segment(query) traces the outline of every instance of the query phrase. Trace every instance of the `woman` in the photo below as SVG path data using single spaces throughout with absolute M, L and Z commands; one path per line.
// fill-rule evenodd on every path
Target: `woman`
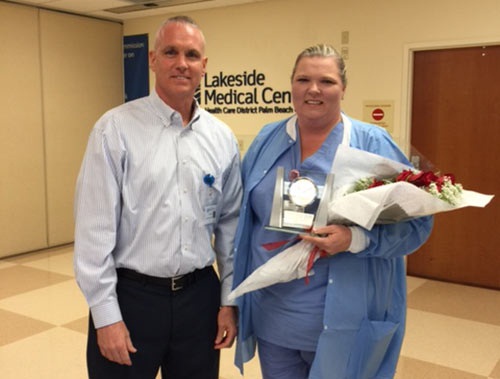
M 390 225 L 377 225 L 370 231 L 354 226 L 330 225 L 314 231 L 322 237 L 301 236 L 329 254 L 314 264 L 314 274 L 306 286 L 303 279 L 275 285 L 238 297 L 239 315 L 239 334 L 235 361 L 241 370 L 244 363 L 253 357 L 257 342 L 263 379 L 293 378 L 352 379 L 393 378 L 404 334 L 406 299 L 406 277 L 403 257 L 419 248 L 429 236 L 433 219 L 429 217 Z M 266 125 L 253 142 L 243 161 L 244 197 L 235 244 L 234 288 L 242 282 L 252 271 L 283 250 L 284 246 L 270 251 L 265 248 L 274 242 L 291 239 L 290 234 L 266 229 L 269 221 L 277 167 L 283 167 L 286 173 L 306 171 L 328 173 L 338 146 L 344 144 L 408 164 L 407 159 L 385 131 L 378 127 L 349 118 L 341 112 L 341 104 L 346 88 L 345 64 L 336 50 L 328 45 L 317 45 L 306 49 L 297 57 L 292 74 L 292 97 L 296 115 L 291 118 Z

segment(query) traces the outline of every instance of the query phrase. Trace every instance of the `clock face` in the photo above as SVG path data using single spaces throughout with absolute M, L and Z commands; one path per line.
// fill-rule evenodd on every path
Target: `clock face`
M 305 177 L 299 177 L 292 182 L 291 181 L 288 193 L 290 199 L 295 205 L 299 206 L 304 207 L 313 203 L 317 197 L 318 193 L 318 189 L 314 182 L 310 179 Z

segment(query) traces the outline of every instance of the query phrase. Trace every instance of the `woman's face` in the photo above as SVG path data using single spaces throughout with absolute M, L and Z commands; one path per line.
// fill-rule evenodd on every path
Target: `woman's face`
M 298 62 L 292 82 L 292 99 L 295 110 L 300 121 L 307 122 L 313 122 L 322 126 L 327 127 L 339 121 L 341 116 L 341 102 L 345 91 L 345 87 L 342 81 L 336 61 L 333 57 L 304 57 Z

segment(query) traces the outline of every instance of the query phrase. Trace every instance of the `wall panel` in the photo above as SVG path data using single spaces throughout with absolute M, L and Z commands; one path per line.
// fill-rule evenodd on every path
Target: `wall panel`
M 4 256 L 47 247 L 46 218 L 46 201 L 44 170 L 44 154 L 41 91 L 40 56 L 38 33 L 38 12 L 36 8 L 0 3 L 0 34 L 2 38 L 0 45 L 0 201 L 0 256 Z
M 47 190 L 48 234 L 49 245 L 52 246 L 73 241 L 73 202 L 75 182 L 90 131 L 97 118 L 108 109 L 123 102 L 122 45 L 122 24 L 55 12 L 40 10 L 40 26 L 43 92 Z
M 73 204 L 75 182 L 91 128 L 103 112 L 123 102 L 122 27 L 120 23 L 40 9 L 30 6 L 0 2 L 0 33 L 3 37 L 0 49 L 0 257 L 56 246 L 74 241 Z

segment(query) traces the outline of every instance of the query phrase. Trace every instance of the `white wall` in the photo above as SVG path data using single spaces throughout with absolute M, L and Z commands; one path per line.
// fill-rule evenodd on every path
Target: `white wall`
M 107 109 L 122 101 L 121 44 L 120 28 L 108 27 L 91 19 L 42 11 L 41 16 L 36 8 L 0 3 L 0 32 L 5 37 L 0 47 L 0 107 L 0 228 L 2 232 L 0 255 L 8 255 L 72 241 L 72 204 L 75 179 L 89 132 L 95 120 Z M 350 0 L 268 0 L 268 1 L 187 13 L 201 25 L 207 38 L 208 76 L 221 72 L 237 74 L 255 69 L 266 75 L 265 85 L 280 91 L 289 90 L 289 78 L 295 57 L 305 47 L 320 42 L 330 43 L 339 48 L 349 47 L 349 57 L 347 62 L 349 83 L 343 108 L 352 117 L 363 118 L 363 102 L 369 100 L 388 100 L 394 103 L 394 139 L 406 150 L 409 136 L 408 109 L 411 73 L 410 50 L 474 44 L 500 44 L 500 0 L 482 0 L 474 3 L 467 0 Z M 239 114 L 233 115 L 223 114 L 218 116 L 230 125 L 246 145 L 263 125 L 287 115 L 262 113 L 257 115 Z M 159 16 L 129 20 L 124 23 L 124 35 L 150 33 L 150 47 L 157 27 L 169 14 Z M 96 47 L 95 54 L 104 60 L 92 65 L 90 47 Z M 342 31 L 349 31 L 349 44 L 341 45 Z M 103 47 L 106 40 L 111 47 Z M 101 32 L 108 37 L 96 36 Z
M 496 0 L 482 0 L 476 3 L 465 0 L 384 0 L 380 1 L 364 0 L 339 1 L 333 0 L 273 0 L 229 7 L 187 13 L 198 22 L 204 31 L 208 42 L 208 75 L 220 71 L 236 73 L 255 68 L 266 72 L 268 84 L 278 89 L 288 89 L 290 73 L 296 56 L 304 47 L 320 42 L 330 43 L 338 48 L 349 47 L 347 65 L 349 82 L 343 108 L 351 116 L 363 119 L 363 102 L 370 100 L 388 100 L 394 102 L 394 139 L 406 150 L 409 123 L 407 123 L 408 77 L 409 52 L 413 46 L 432 47 L 488 43 L 500 43 L 500 2 Z M 278 114 L 256 115 L 220 115 L 233 129 L 237 135 L 254 135 L 264 123 L 284 117 Z M 129 20 L 124 23 L 124 35 L 150 33 L 150 45 L 157 27 L 169 14 L 163 16 Z M 341 31 L 349 31 L 349 45 L 341 45 Z

